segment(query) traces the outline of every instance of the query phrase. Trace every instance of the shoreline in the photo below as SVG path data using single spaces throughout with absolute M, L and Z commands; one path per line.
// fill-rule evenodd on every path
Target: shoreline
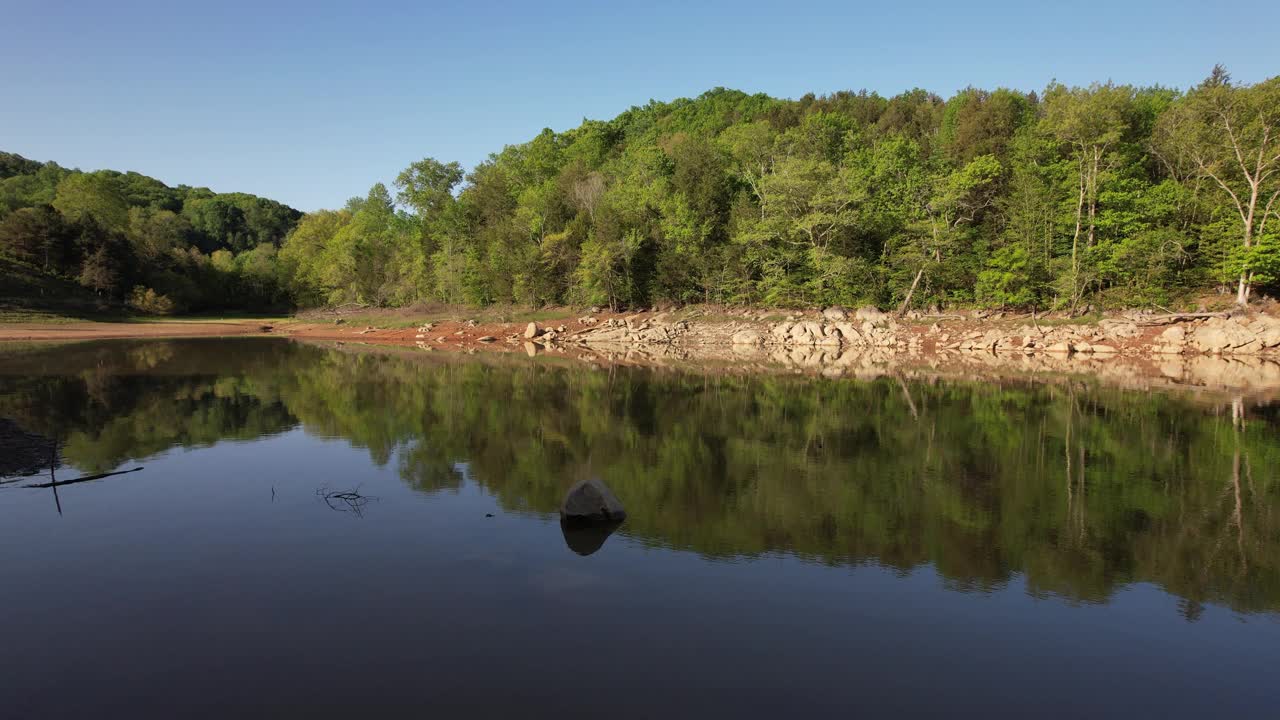
M 398 327 L 377 327 L 378 313 L 312 313 L 285 319 L 187 320 L 0 324 L 0 342 L 272 336 L 311 342 L 396 347 L 422 352 L 548 355 L 599 365 L 700 366 L 731 372 L 777 372 L 859 378 L 933 371 L 949 376 L 978 377 L 1059 375 L 1078 376 L 1133 389 L 1193 387 L 1280 398 L 1280 318 L 1260 311 L 1243 315 L 1205 313 L 1177 316 L 1130 312 L 1087 320 L 1025 314 L 971 312 L 929 317 L 912 313 L 903 319 L 871 308 L 792 311 L 694 306 L 677 310 L 629 312 L 539 312 L 545 320 L 525 322 L 509 317 L 490 322 L 464 318 L 468 312 L 454 310 L 451 317 L 408 323 L 405 312 L 389 311 L 382 314 Z

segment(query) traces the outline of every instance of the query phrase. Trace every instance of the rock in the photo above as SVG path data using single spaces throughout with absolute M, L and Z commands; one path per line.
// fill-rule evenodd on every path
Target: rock
M 1066 355 L 1071 353 L 1073 348 L 1071 344 L 1067 342 L 1057 342 L 1050 345 L 1046 348 L 1046 352 L 1056 354 Z
M 526 340 L 523 344 L 526 354 L 530 357 L 535 357 L 538 353 L 537 345 L 534 343 Z
M 1280 345 L 1280 320 L 1266 315 L 1261 315 L 1247 327 L 1253 332 L 1255 336 L 1264 348 L 1274 348 Z
M 1158 336 L 1158 340 L 1166 344 L 1180 344 L 1185 341 L 1186 331 L 1182 325 L 1175 325 L 1166 329 Z
M 793 322 L 781 322 L 772 329 L 770 334 L 778 341 L 783 341 L 788 338 L 793 327 Z
M 842 343 L 853 346 L 859 346 L 865 344 L 864 339 L 852 323 L 839 323 L 834 327 L 840 334 Z
M 575 553 L 582 556 L 588 556 L 598 551 L 612 534 L 623 523 L 611 521 L 588 523 L 562 521 L 561 526 L 566 546 Z
M 873 306 L 864 306 L 855 311 L 854 316 L 857 320 L 875 323 L 885 320 L 890 316 L 886 313 Z
M 841 333 L 836 327 L 828 326 L 822 329 L 821 337 L 816 338 L 816 344 L 820 346 L 838 347 L 842 344 L 841 337 Z
M 666 326 L 659 326 L 642 330 L 636 334 L 636 339 L 642 342 L 657 343 L 664 343 L 669 342 L 670 337 Z
M 731 340 L 734 345 L 762 345 L 764 340 L 760 333 L 754 330 L 748 329 L 739 331 L 733 335 Z
M 823 318 L 830 321 L 841 321 L 848 318 L 848 313 L 844 308 L 837 306 L 832 306 L 823 310 L 822 313 Z
M 626 513 L 622 504 L 605 484 L 597 479 L 580 481 L 570 488 L 562 502 L 560 512 L 562 521 L 585 522 L 611 521 L 616 522 L 625 519 Z
M 1141 334 L 1141 330 L 1136 323 L 1124 320 L 1104 319 L 1098 323 L 1099 329 L 1107 336 L 1119 338 L 1130 338 L 1135 337 Z
M 1254 351 L 1261 345 L 1253 333 L 1233 321 L 1214 319 L 1194 329 L 1187 341 L 1193 349 L 1206 353 L 1214 353 L 1235 352 L 1246 353 Z
M 541 331 L 536 322 L 529 322 L 524 332 L 524 337 L 527 339 L 537 338 Z
M 586 339 L 590 342 L 622 342 L 626 340 L 628 333 L 624 328 L 614 328 L 607 330 L 602 330 L 591 333 Z

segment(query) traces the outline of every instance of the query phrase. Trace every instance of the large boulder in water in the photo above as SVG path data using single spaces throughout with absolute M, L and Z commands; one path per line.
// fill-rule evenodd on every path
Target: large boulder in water
M 621 503 L 607 486 L 598 479 L 579 481 L 568 491 L 562 503 L 560 511 L 562 521 L 575 522 L 619 522 L 625 519 L 626 513 Z
M 577 522 L 562 520 L 561 525 L 563 535 L 567 546 L 575 553 L 582 556 L 588 556 L 599 550 L 608 538 L 622 523 L 614 521 L 586 522 Z

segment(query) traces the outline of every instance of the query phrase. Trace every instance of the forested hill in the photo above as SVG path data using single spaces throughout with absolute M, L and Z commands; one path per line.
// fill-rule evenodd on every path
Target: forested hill
M 589 121 L 564 133 L 545 131 L 527 143 L 505 147 L 465 176 L 456 163 L 416 162 L 395 179 L 395 197 L 381 184 L 343 210 L 306 217 L 282 250 L 298 301 L 400 304 L 427 298 L 447 301 L 637 305 L 697 301 L 790 305 L 861 304 L 957 305 L 1066 307 L 1164 304 L 1195 292 L 1220 289 L 1229 302 L 1240 288 L 1274 285 L 1280 265 L 1280 77 L 1253 85 L 1234 83 L 1220 67 L 1189 91 L 1111 84 L 1073 87 L 1051 84 L 1043 92 L 967 89 L 947 99 L 919 89 L 890 98 L 863 91 L 787 100 L 720 89 L 689 99 L 635 107 L 608 121 Z
M 289 306 L 288 286 L 279 279 L 275 252 L 303 214 L 278 202 L 243 193 L 215 193 L 208 189 L 183 185 L 172 187 L 140 173 L 106 170 L 87 172 L 34 161 L 12 153 L 0 152 L 0 276 L 0 301 L 34 304 L 62 299 L 77 287 L 106 306 L 127 301 L 143 312 L 166 312 L 232 308 L 259 309 Z M 63 297 L 31 297 L 44 290 Z
M 420 302 L 647 305 L 662 302 L 762 303 L 782 306 L 840 304 L 1065 308 L 1165 304 L 1213 289 L 1244 302 L 1257 289 L 1273 292 L 1280 277 L 1280 77 L 1244 85 L 1218 68 L 1188 91 L 1107 83 L 1075 88 L 1052 83 L 1041 92 L 968 88 L 947 99 L 919 89 L 889 98 L 863 91 L 787 100 L 717 88 L 693 99 L 648 103 L 606 121 L 588 120 L 564 133 L 546 130 L 526 143 L 506 146 L 466 174 L 458 163 L 424 159 L 339 209 L 303 217 L 274 255 L 274 244 L 297 216 L 286 208 L 253 198 L 163 187 L 140 176 L 95 173 L 62 177 L 60 169 L 8 161 L 18 174 L 2 182 L 0 246 L 30 248 L 40 223 L 73 223 L 103 214 L 92 232 L 121 239 L 109 250 L 149 258 L 142 278 L 99 284 L 92 263 L 66 271 L 106 292 L 155 292 L 187 308 L 216 299 L 197 268 L 215 268 L 241 298 L 309 305 L 351 302 L 397 306 Z M 92 258 L 100 245 L 80 242 L 78 258 Z

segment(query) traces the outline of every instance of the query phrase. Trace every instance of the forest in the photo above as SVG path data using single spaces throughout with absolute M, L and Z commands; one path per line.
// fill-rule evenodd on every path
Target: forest
M 420 303 L 641 306 L 703 302 L 791 307 L 834 304 L 929 308 L 968 306 L 1070 310 L 1175 304 L 1210 292 L 1241 304 L 1280 286 L 1280 77 L 1244 85 L 1216 66 L 1207 78 L 1187 90 L 1102 83 L 1073 88 L 1054 82 L 1041 91 L 964 89 L 947 99 L 919 88 L 890 98 L 866 91 L 786 99 L 717 88 L 698 97 L 636 106 L 607 121 L 588 120 L 564 133 L 546 129 L 528 142 L 507 146 L 466 173 L 460 163 L 424 158 L 339 209 L 302 213 L 261 198 L 166 185 L 136 173 L 80 173 L 6 154 L 0 158 L 0 250 L 11 262 L 55 274 L 144 313 L 226 307 L 261 309 L 334 305 L 411 306 Z

